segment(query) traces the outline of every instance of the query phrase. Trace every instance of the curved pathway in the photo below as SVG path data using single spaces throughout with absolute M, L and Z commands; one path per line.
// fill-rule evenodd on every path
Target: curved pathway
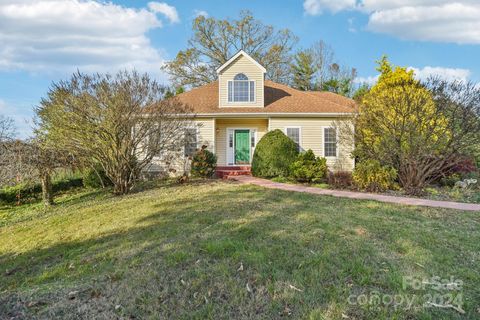
M 453 209 L 472 211 L 476 211 L 480 212 L 480 204 L 466 203 L 446 201 L 440 201 L 416 198 L 392 196 L 370 193 L 357 192 L 340 190 L 322 189 L 314 187 L 310 187 L 301 185 L 296 185 L 274 182 L 269 180 L 248 176 L 230 176 L 227 178 L 246 184 L 252 184 L 268 188 L 278 189 L 290 191 L 311 193 L 312 194 L 327 195 L 346 198 L 371 200 L 406 205 L 411 205 L 433 207 Z

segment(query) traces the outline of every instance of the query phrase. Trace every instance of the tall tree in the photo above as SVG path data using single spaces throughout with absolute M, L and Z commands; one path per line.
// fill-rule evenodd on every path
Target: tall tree
M 350 69 L 351 68 L 342 67 L 336 63 L 330 64 L 328 78 L 323 80 L 323 82 L 321 85 L 322 90 L 331 92 L 350 97 L 354 95 L 354 89 L 353 82 L 356 76 L 356 71 L 354 68 Z
M 397 169 L 400 183 L 407 192 L 414 194 L 419 193 L 425 185 L 434 180 L 462 159 L 459 155 L 468 151 L 468 146 L 480 139 L 480 89 L 471 84 L 458 82 L 450 83 L 437 80 L 424 84 L 414 78 L 413 72 L 401 67 L 393 67 L 385 56 L 379 63 L 380 78 L 377 83 L 364 95 L 355 125 L 356 155 L 361 159 L 374 159 Z
M 294 63 L 292 64 L 292 68 L 293 78 L 292 83 L 293 87 L 300 90 L 305 91 L 315 90 L 315 75 L 318 70 L 314 60 L 315 58 L 312 50 L 303 50 L 294 55 Z
M 342 95 L 350 97 L 354 95 L 354 85 L 353 81 L 356 76 L 356 69 L 338 64 L 335 54 L 332 48 L 322 41 L 318 41 L 308 48 L 300 51 L 294 56 L 292 67 L 292 77 L 291 84 L 296 88 L 300 90 L 320 90 L 333 92 Z
M 89 75 L 78 73 L 74 74 L 69 81 L 54 83 L 36 111 L 39 121 L 38 135 L 44 137 L 49 144 L 74 155 L 91 167 L 100 165 L 114 185 L 114 194 L 124 194 L 130 191 L 143 169 L 150 165 L 153 157 L 161 154 L 166 156 L 173 152 L 180 152 L 185 128 L 188 124 L 187 116 L 191 114 L 189 109 L 174 98 L 163 99 L 166 89 L 146 75 L 126 71 L 111 75 Z
M 11 154 L 12 140 L 15 134 L 15 129 L 13 119 L 0 115 L 0 187 L 4 186 L 8 184 L 12 181 L 11 158 Z
M 164 69 L 170 76 L 173 83 L 179 86 L 196 87 L 216 80 L 216 69 L 222 65 L 234 54 L 242 49 L 249 54 L 267 69 L 267 78 L 277 82 L 287 83 L 290 79 L 290 67 L 292 56 L 291 52 L 298 39 L 289 29 L 277 30 L 272 25 L 266 25 L 253 17 L 249 11 L 242 11 L 238 20 L 233 19 L 223 20 L 201 16 L 197 17 L 193 23 L 193 37 L 189 40 L 187 49 L 179 51 L 175 59 L 165 64 Z

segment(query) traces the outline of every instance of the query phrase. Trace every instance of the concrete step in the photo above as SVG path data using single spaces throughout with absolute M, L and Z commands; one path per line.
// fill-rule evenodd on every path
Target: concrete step
M 216 176 L 221 179 L 226 179 L 230 176 L 250 175 L 251 175 L 251 171 L 249 170 L 218 170 L 217 168 L 216 172 Z
M 220 170 L 224 171 L 225 170 L 246 170 L 250 171 L 251 170 L 251 166 L 249 165 L 238 165 L 236 166 L 217 166 L 216 170 Z

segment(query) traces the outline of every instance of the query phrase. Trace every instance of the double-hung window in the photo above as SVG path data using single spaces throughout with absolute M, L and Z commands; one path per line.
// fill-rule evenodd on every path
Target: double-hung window
M 327 157 L 337 157 L 337 136 L 336 129 L 331 127 L 327 128 L 324 128 L 324 156 Z
M 287 127 L 286 130 L 286 134 L 290 139 L 294 141 L 296 145 L 298 150 L 300 151 L 300 128 L 298 127 Z
M 193 156 L 196 151 L 197 147 L 197 129 L 195 128 L 186 128 L 184 132 L 184 152 L 185 156 L 189 156 L 187 157 Z
M 248 79 L 248 78 L 244 73 L 240 73 L 235 76 L 233 81 L 228 81 L 228 102 L 255 102 L 255 82 Z

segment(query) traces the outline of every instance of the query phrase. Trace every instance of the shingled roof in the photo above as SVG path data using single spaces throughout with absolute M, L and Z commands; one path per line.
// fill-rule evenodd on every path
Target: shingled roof
M 265 107 L 225 107 L 219 108 L 219 94 L 218 81 L 196 88 L 176 96 L 181 102 L 191 107 L 194 113 L 199 114 L 224 113 L 309 113 L 353 113 L 355 110 L 355 104 L 354 100 L 329 92 L 305 91 L 300 91 L 272 81 L 266 80 L 264 87 L 264 93 Z

